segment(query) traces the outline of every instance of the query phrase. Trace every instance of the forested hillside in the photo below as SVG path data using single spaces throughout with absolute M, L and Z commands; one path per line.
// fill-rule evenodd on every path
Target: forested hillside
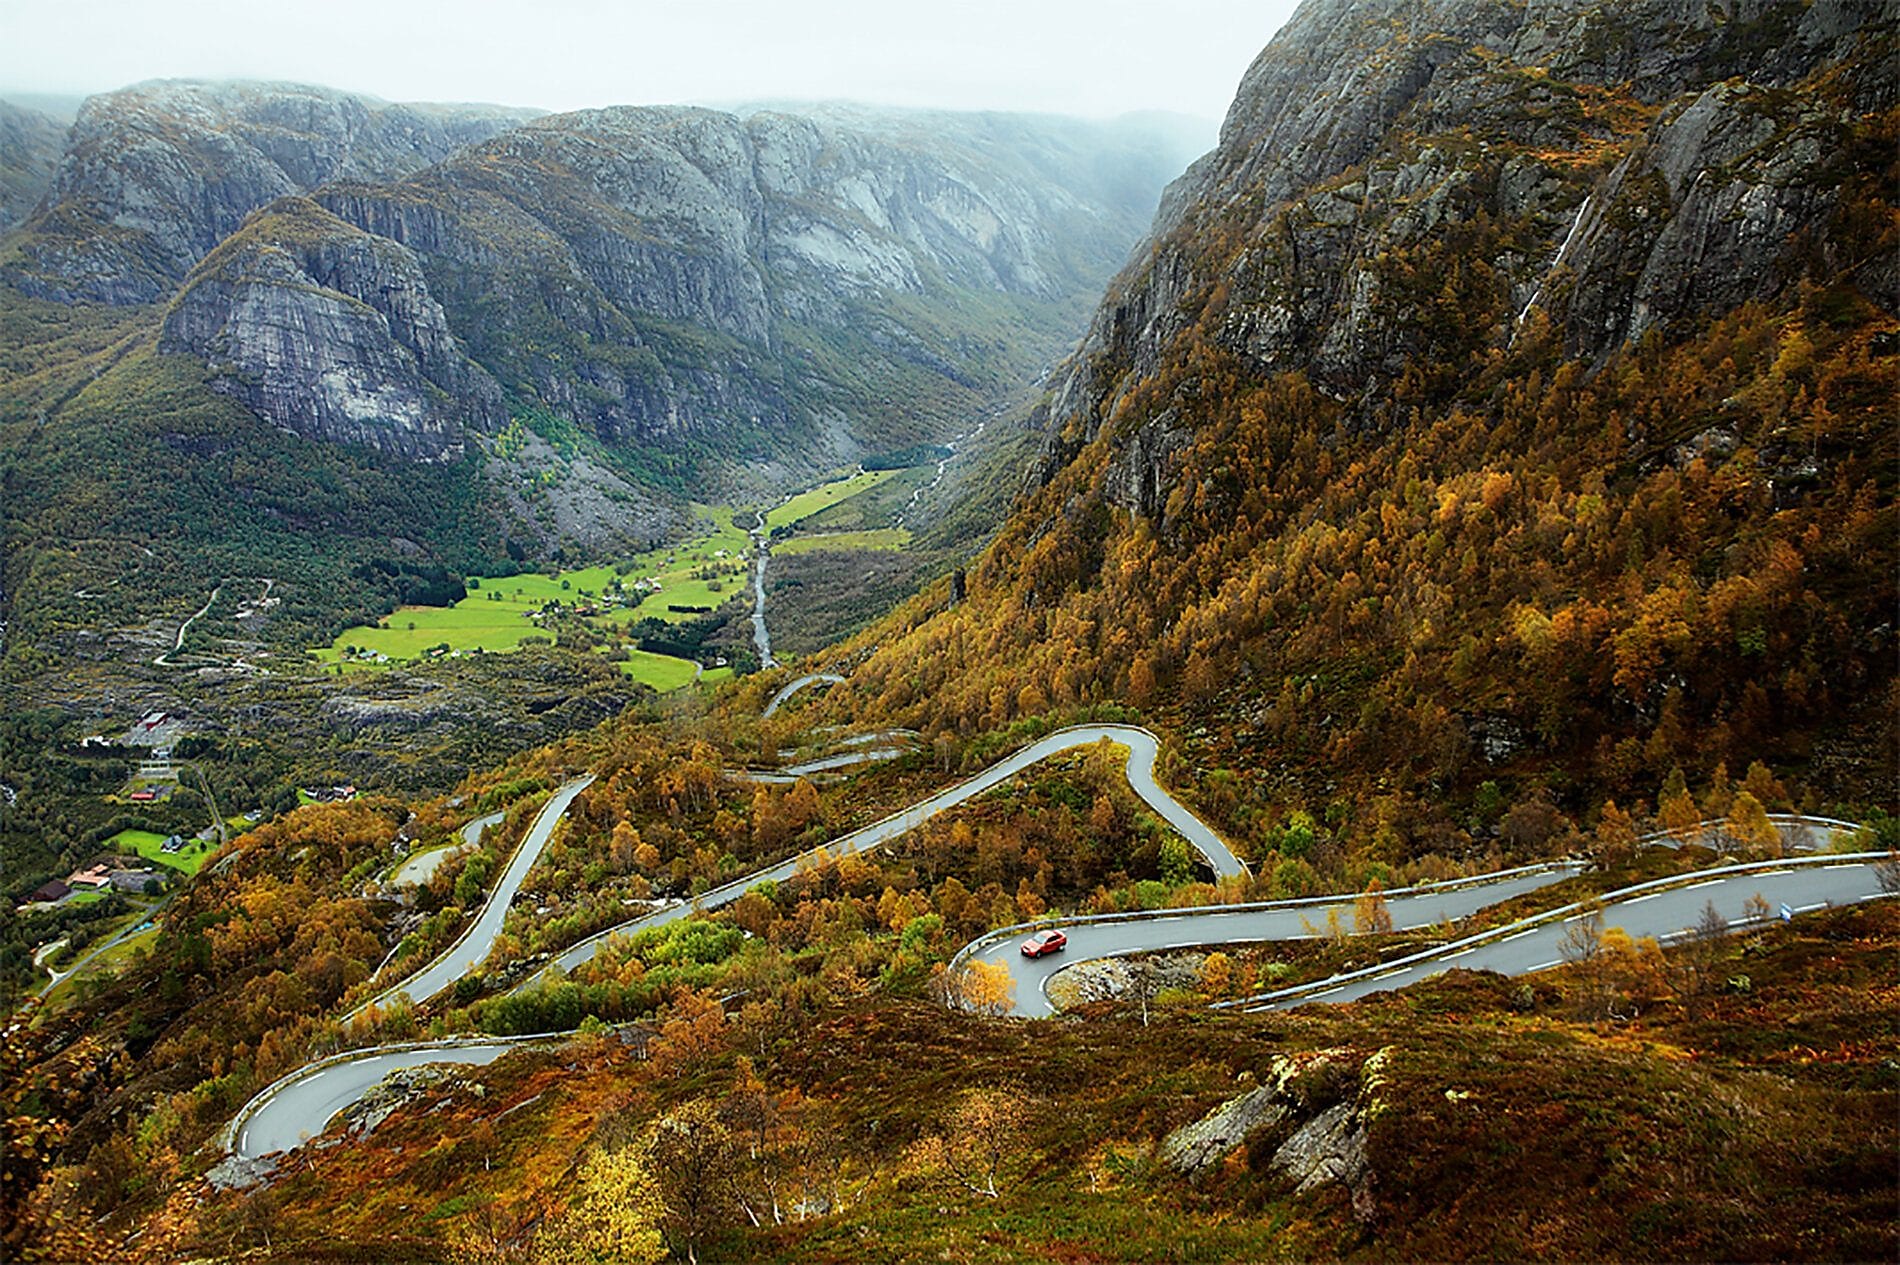
M 1889 1260 L 1895 1258 L 1900 822 L 1894 579 L 1900 571 L 1900 91 L 1893 7 L 1848 0 L 1307 0 L 1246 72 L 1214 151 L 1185 171 L 1088 320 L 1083 290 L 1138 191 L 1073 151 L 1095 127 L 985 116 L 619 108 L 534 119 L 407 167 L 337 167 L 259 199 L 211 238 L 110 232 L 63 256 L 54 229 L 104 222 L 50 211 L 0 245 L 25 290 L 0 298 L 0 437 L 10 714 L 0 729 L 0 846 L 51 873 L 101 854 L 100 888 L 0 908 L 0 987 L 25 993 L 0 1041 L 0 1250 L 52 1261 L 291 1260 L 567 1265 L 678 1260 Z M 410 598 L 488 606 L 524 579 L 507 654 L 428 647 L 408 662 L 330 645 L 320 668 L 264 656 Z M 279 107 L 182 147 L 275 180 L 257 155 L 293 152 Z M 584 582 L 512 569 L 660 541 L 683 516 L 710 523 L 706 554 L 656 548 Z M 665 698 L 622 673 L 640 629 L 695 659 Z M 704 501 L 868 454 L 869 465 L 780 501 Z M 948 571 L 891 611 L 900 552 Z M 130 797 L 177 729 L 173 798 Z M 231 653 L 178 664 L 196 609 Z M 152 890 L 109 849 L 173 858 Z M 188 871 L 166 836 L 213 818 Z M 336 634 L 427 642 L 415 625 Z
M 1257 61 L 1226 124 L 1222 147 L 1169 193 L 1173 215 L 1114 287 L 1054 404 L 1042 470 L 951 609 L 941 588 L 837 655 L 856 670 L 832 705 L 965 732 L 1093 699 L 1120 698 L 1168 714 L 1202 766 L 1241 770 L 1233 824 L 1266 846 L 1285 812 L 1357 799 L 1361 858 L 1395 861 L 1497 820 L 1496 780 L 1586 822 L 1609 800 L 1651 802 L 1674 769 L 1699 786 L 1759 760 L 1783 769 L 1813 802 L 1885 801 L 1894 774 L 1892 590 L 1900 322 L 1896 321 L 1891 25 L 1770 4 L 1752 21 L 1711 15 L 1646 51 L 1655 73 L 1630 75 L 1666 6 L 1621 6 L 1618 45 L 1560 40 L 1513 8 L 1463 5 L 1336 14 L 1313 5 Z M 1576 30 L 1603 32 L 1609 10 L 1589 9 Z

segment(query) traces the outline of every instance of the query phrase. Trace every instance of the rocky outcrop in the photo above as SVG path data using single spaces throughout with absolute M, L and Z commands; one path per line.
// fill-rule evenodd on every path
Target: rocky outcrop
M 1867 112 L 1892 106 L 1892 10 L 1853 0 L 1751 0 L 1712 6 L 1665 0 L 1520 5 L 1498 0 L 1308 0 L 1247 71 L 1218 146 L 1168 191 L 1150 244 L 1113 286 L 1053 403 L 1046 480 L 1111 419 L 1130 388 L 1157 373 L 1184 332 L 1212 340 L 1264 375 L 1297 369 L 1350 408 L 1356 425 L 1380 427 L 1385 388 L 1414 364 L 1452 365 L 1513 343 L 1527 326 L 1549 321 L 1569 355 L 1595 365 L 1630 340 L 1782 292 L 1805 274 L 1852 275 L 1893 311 L 1900 275 L 1895 253 L 1835 218 L 1841 185 L 1869 166 L 1856 132 Z M 1126 418 L 1130 437 L 1107 482 L 1116 503 L 1158 517 L 1171 487 L 1169 417 Z
M 46 199 L 27 226 L 6 279 L 41 298 L 126 304 L 152 302 L 167 295 L 195 264 L 260 206 L 339 178 L 394 179 L 439 161 L 453 151 L 531 118 L 535 112 L 487 106 L 398 105 L 318 87 L 278 83 L 157 81 L 89 98 L 81 108 Z
M 447 1064 L 424 1064 L 394 1071 L 340 1113 L 342 1129 L 353 1137 L 360 1138 L 368 1135 L 400 1109 L 434 1099 L 439 1105 L 447 1096 L 466 1091 L 479 1098 L 484 1095 L 484 1087 L 469 1079 L 463 1070 Z
M 412 459 L 443 461 L 463 456 L 470 434 L 491 434 L 507 422 L 498 386 L 462 354 L 412 252 L 393 242 L 354 229 L 306 200 L 292 198 L 266 208 L 204 261 L 165 318 L 159 349 L 205 360 L 215 388 L 235 397 L 263 418 L 308 438 L 362 444 Z
M 1389 1050 L 1366 1057 L 1349 1050 L 1327 1050 L 1274 1058 L 1260 1086 L 1221 1104 L 1202 1118 L 1172 1131 L 1161 1142 L 1156 1153 L 1161 1162 L 1182 1176 L 1195 1177 L 1211 1171 L 1240 1146 L 1248 1144 L 1250 1155 L 1264 1157 L 1265 1168 L 1288 1182 L 1297 1196 L 1330 1184 L 1345 1189 L 1359 1218 L 1369 1220 L 1375 1210 L 1367 1127 L 1380 1111 L 1378 1092 Z

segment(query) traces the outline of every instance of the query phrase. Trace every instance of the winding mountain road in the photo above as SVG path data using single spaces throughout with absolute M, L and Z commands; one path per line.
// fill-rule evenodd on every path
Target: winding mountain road
M 845 677 L 831 673 L 813 673 L 801 676 L 793 680 L 779 690 L 763 709 L 762 716 L 768 718 L 772 716 L 795 694 L 812 685 L 820 683 L 833 684 L 844 683 Z
M 502 877 L 482 907 L 477 919 L 449 949 L 420 971 L 356 1007 L 344 1017 L 346 1024 L 373 1006 L 386 1006 L 404 995 L 414 1002 L 424 1002 L 481 964 L 489 956 L 514 897 L 574 799 L 595 780 L 592 774 L 567 782 L 550 797 L 512 857 Z
M 1664 942 L 1693 933 L 1710 905 L 1732 927 L 1748 924 L 1747 902 L 1760 896 L 1775 916 L 1790 916 L 1881 898 L 1883 893 L 1874 861 L 1859 859 L 1819 859 L 1795 864 L 1768 862 L 1729 873 L 1709 872 L 1708 877 L 1686 876 L 1685 884 L 1662 889 L 1651 883 L 1605 895 L 1602 926 L 1623 928 L 1633 939 L 1648 936 Z M 1338 976 L 1312 985 L 1261 995 L 1241 1004 L 1250 1011 L 1284 1008 L 1315 1001 L 1348 1002 L 1375 992 L 1399 989 L 1455 967 L 1514 975 L 1530 974 L 1557 966 L 1563 961 L 1563 939 L 1574 924 L 1590 915 L 1584 910 L 1499 933 L 1473 944 L 1474 936 L 1404 963 Z
M 1017 1013 L 1028 1017 L 1054 1013 L 1042 988 L 1049 977 L 1081 960 L 1164 949 L 1303 938 L 1322 933 L 1330 912 L 1350 920 L 1354 894 L 1303 901 L 1176 911 L 1127 918 L 1051 920 L 1069 930 L 1069 949 L 1058 958 L 1030 961 L 1018 953 L 1021 928 L 988 934 L 958 956 L 1007 964 L 1016 983 Z M 1882 895 L 1874 857 L 1858 856 L 1755 864 L 1644 885 L 1606 896 L 1605 924 L 1665 939 L 1695 925 L 1711 901 L 1733 923 L 1754 895 L 1793 914 Z M 226 1143 L 239 1157 L 254 1158 L 299 1146 L 393 1071 L 430 1063 L 486 1064 L 527 1041 L 561 1039 L 563 1033 L 526 1038 L 475 1038 L 359 1051 L 320 1061 L 293 1073 L 257 1094 L 230 1124 Z M 874 824 L 825 844 L 830 855 L 874 849 L 1052 756 L 1107 740 L 1127 748 L 1126 774 L 1135 793 L 1195 846 L 1217 875 L 1243 875 L 1245 867 L 1218 836 L 1153 780 L 1159 743 L 1153 734 L 1129 725 L 1083 725 L 1046 735 L 965 781 Z M 1320 1000 L 1343 1001 L 1422 979 L 1455 965 L 1516 974 L 1545 969 L 1562 960 L 1558 945 L 1571 918 L 1561 910 L 1393 963 L 1233 1004 L 1259 1010 Z M 593 780 L 591 775 L 565 784 L 543 808 L 469 933 L 430 966 L 374 999 L 377 1004 L 402 994 L 425 1000 L 486 959 L 512 898 L 576 796 Z M 1561 862 L 1389 893 L 1386 904 L 1396 929 L 1418 928 L 1457 918 L 1573 875 L 1580 863 Z M 764 881 L 787 879 L 813 860 L 816 849 L 600 933 L 571 947 L 551 964 L 568 971 L 593 957 L 609 939 L 723 906 Z M 539 987 L 546 973 L 531 977 L 521 988 Z
M 1100 724 L 1075 727 L 1046 735 L 971 778 L 879 822 L 823 845 L 829 854 L 870 850 L 919 826 L 929 818 L 978 796 L 1044 759 L 1107 739 L 1128 748 L 1127 775 L 1133 791 L 1195 846 L 1218 875 L 1245 874 L 1245 867 L 1221 839 L 1153 780 L 1159 741 L 1148 731 L 1126 725 Z M 298 1071 L 260 1092 L 235 1120 L 230 1145 L 237 1154 L 252 1158 L 290 1147 L 321 1133 L 329 1119 L 392 1071 L 429 1062 L 487 1063 L 517 1043 L 476 1041 L 433 1047 L 362 1051 Z M 591 775 L 565 784 L 545 805 L 476 922 L 454 946 L 421 971 L 352 1010 L 345 1021 L 403 995 L 424 1001 L 485 960 L 510 902 L 574 798 L 594 779 Z M 590 959 L 607 940 L 723 906 L 763 881 L 785 881 L 814 859 L 816 849 L 707 892 L 690 904 L 681 902 L 610 928 L 571 947 L 553 963 L 567 971 Z M 535 987 L 544 977 L 538 974 L 521 987 Z
M 1146 917 L 1085 922 L 1053 920 L 1041 925 L 1062 927 L 1069 941 L 1063 952 L 1034 959 L 1023 957 L 1019 947 L 1029 930 L 1022 928 L 980 939 L 967 954 L 968 960 L 1003 965 L 1014 980 L 1014 1014 L 1026 1017 L 1048 1017 L 1057 1012 L 1044 991 L 1050 977 L 1083 961 L 1170 949 L 1313 938 L 1325 934 L 1330 914 L 1344 929 L 1352 929 L 1355 895 L 1347 894 L 1316 900 L 1279 902 L 1271 905 L 1172 911 Z M 1396 930 L 1412 930 L 1464 918 L 1484 908 L 1571 877 L 1581 869 L 1580 863 L 1568 863 L 1500 875 L 1490 881 L 1440 885 L 1387 894 L 1386 906 Z
M 831 841 L 825 845 L 706 892 L 691 902 L 671 906 L 612 927 L 576 944 L 555 959 L 554 965 L 569 971 L 590 959 L 608 939 L 672 922 L 699 909 L 710 910 L 729 904 L 763 881 L 784 882 L 823 851 L 832 856 L 871 850 L 914 829 L 930 818 L 986 792 L 1038 762 L 1106 739 L 1129 748 L 1126 774 L 1134 793 L 1178 830 L 1220 877 L 1246 874 L 1246 867 L 1216 834 L 1162 788 L 1152 775 L 1160 744 L 1151 732 L 1130 726 L 1096 723 L 1056 731 L 1026 746 L 973 777 L 874 824 Z
M 248 1160 L 293 1149 L 320 1133 L 338 1113 L 361 1099 L 388 1074 L 426 1064 L 486 1065 L 522 1043 L 496 1040 L 485 1042 L 366 1052 L 362 1055 L 304 1068 L 265 1090 L 234 1123 L 230 1145 L 234 1153 Z

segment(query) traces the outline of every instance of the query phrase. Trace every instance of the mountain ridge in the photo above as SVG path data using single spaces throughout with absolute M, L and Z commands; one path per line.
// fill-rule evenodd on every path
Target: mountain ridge
M 1259 778 L 1241 819 L 1269 821 L 1318 797 L 1403 792 L 1416 846 L 1464 833 L 1451 808 L 1490 776 L 1554 789 L 1576 821 L 1643 793 L 1669 771 L 1767 758 L 1817 770 L 1816 794 L 1869 795 L 1892 766 L 1891 723 L 1876 704 L 1893 681 L 1873 562 L 1893 559 L 1896 236 L 1892 228 L 1895 26 L 1870 5 L 1745 4 L 1680 25 L 1680 5 L 1307 4 L 1257 59 L 1223 129 L 1223 144 L 1169 189 L 1151 239 L 1116 280 L 1049 400 L 1043 452 L 1010 519 L 960 591 L 930 593 L 836 653 L 858 673 L 826 701 L 920 728 L 1001 724 L 1052 707 L 1116 698 L 1159 709 L 1202 736 L 1194 756 Z M 1594 30 L 1617 36 L 1552 45 L 1547 28 Z

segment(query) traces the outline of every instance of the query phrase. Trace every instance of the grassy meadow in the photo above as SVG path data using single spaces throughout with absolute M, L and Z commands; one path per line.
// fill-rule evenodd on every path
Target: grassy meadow
M 152 831 L 133 829 L 126 829 L 104 841 L 100 850 L 121 853 L 134 853 L 144 859 L 188 875 L 194 875 L 217 850 L 216 843 L 190 839 L 177 853 L 165 854 L 162 849 L 166 836 Z
M 900 470 L 860 471 L 808 490 L 765 513 L 768 531 L 793 524 L 876 487 L 904 473 Z

